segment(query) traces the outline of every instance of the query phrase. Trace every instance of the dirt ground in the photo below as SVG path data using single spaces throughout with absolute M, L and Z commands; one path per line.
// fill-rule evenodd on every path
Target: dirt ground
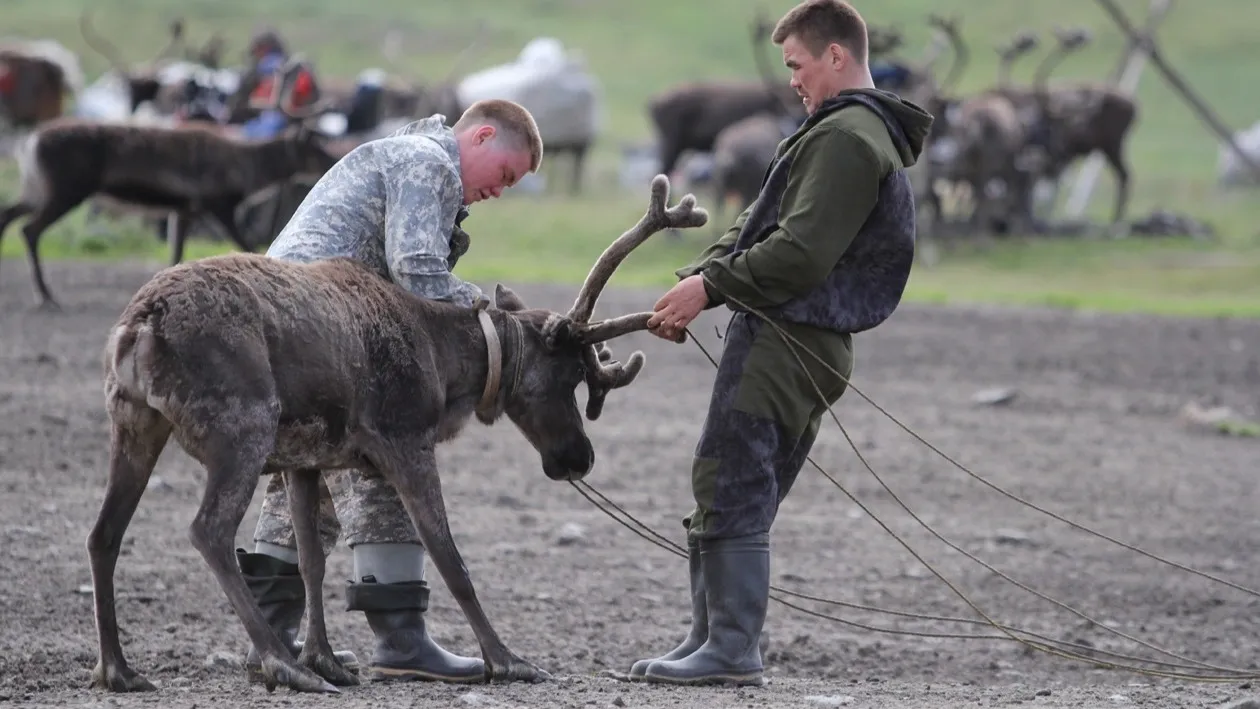
M 1260 684 L 1187 682 L 1105 669 L 998 640 L 946 639 L 883 632 L 830 622 L 772 602 L 768 618 L 767 686 L 753 689 L 669 688 L 622 682 L 609 675 L 679 642 L 688 624 L 685 562 L 631 533 L 588 503 L 569 485 L 547 481 L 525 439 L 507 421 L 490 429 L 474 423 L 440 454 L 452 527 L 489 617 L 511 648 L 554 674 L 554 681 L 537 685 L 364 685 L 320 698 L 247 685 L 241 673 L 207 661 L 217 653 L 245 654 L 245 633 L 186 534 L 201 493 L 202 471 L 175 445 L 168 446 L 128 533 L 117 576 L 124 649 L 131 665 L 160 686 L 157 693 L 113 696 L 87 687 L 97 651 L 85 540 L 100 503 L 108 453 L 99 361 L 106 330 L 131 294 L 158 265 L 49 264 L 49 283 L 67 307 L 60 315 L 34 312 L 24 263 L 9 261 L 0 282 L 0 705 L 127 707 L 260 706 L 709 707 L 1218 706 L 1260 695 Z M 1260 406 L 1260 322 L 1205 321 L 906 306 L 878 331 L 857 338 L 856 386 L 944 452 L 1010 492 L 1098 531 L 1249 588 L 1260 588 L 1257 441 L 1191 430 L 1177 416 L 1184 403 L 1223 404 L 1252 417 Z M 1079 531 L 988 489 L 936 455 L 850 391 L 836 411 L 866 459 L 909 508 L 938 533 L 1019 581 L 1117 630 L 1196 661 L 1259 673 L 1260 605 L 1256 596 L 1180 571 Z M 703 417 L 713 368 L 694 345 L 674 346 L 637 334 L 615 343 L 618 354 L 642 347 L 649 360 L 636 385 L 611 394 L 602 420 L 590 426 L 598 461 L 588 481 L 654 528 L 681 543 L 680 517 L 689 509 L 689 461 Z M 822 475 L 808 468 L 782 509 L 773 532 L 773 584 L 784 589 L 887 609 L 977 619 L 976 613 Z M 827 422 L 813 457 L 983 611 L 1003 623 L 1102 649 L 1168 660 L 1008 583 L 945 546 L 914 521 L 861 465 L 833 422 Z M 331 557 L 326 590 L 332 643 L 367 658 L 372 638 L 362 615 L 343 610 L 350 555 L 341 547 Z M 430 564 L 432 633 L 450 650 L 476 653 L 472 633 Z M 878 628 L 918 632 L 993 634 L 985 628 L 799 602 L 804 606 Z M 597 315 L 649 308 L 657 292 L 606 293 Z M 566 308 L 575 294 L 568 288 L 520 288 L 530 305 Z M 692 327 L 714 352 L 725 311 L 713 311 Z M 1016 396 L 1002 406 L 974 403 L 974 393 L 1013 386 Z M 238 545 L 249 545 L 257 503 L 238 532 Z

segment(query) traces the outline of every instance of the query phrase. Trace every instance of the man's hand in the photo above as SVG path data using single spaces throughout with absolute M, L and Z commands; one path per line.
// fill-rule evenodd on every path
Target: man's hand
M 682 280 L 659 299 L 653 309 L 655 313 L 647 323 L 649 331 L 661 338 L 676 342 L 684 335 L 684 330 L 708 305 L 709 300 L 701 275 L 693 275 Z

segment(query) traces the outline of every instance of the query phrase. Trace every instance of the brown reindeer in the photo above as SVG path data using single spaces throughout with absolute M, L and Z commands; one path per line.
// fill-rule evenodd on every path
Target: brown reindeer
M 164 447 L 172 437 L 207 470 L 201 505 L 190 525 L 190 536 L 259 653 L 266 686 L 330 692 L 359 682 L 333 655 L 325 626 L 322 587 L 326 567 L 316 531 L 317 487 L 322 473 L 354 466 L 381 476 L 396 489 L 424 545 L 475 634 L 489 680 L 543 680 L 550 675 L 509 650 L 487 618 L 449 528 L 435 452 L 436 445 L 455 438 L 473 416 L 487 426 L 506 416 L 540 455 L 543 474 L 555 481 L 577 481 L 591 472 L 595 457 L 574 392 L 584 380 L 589 390 L 586 418 L 597 419 L 609 391 L 632 383 L 644 363 L 643 353 L 634 352 L 625 363 L 600 363 L 595 345 L 647 327 L 649 312 L 590 323 L 595 301 L 621 261 L 655 231 L 704 225 L 707 216 L 690 194 L 666 210 L 669 182 L 660 175 L 653 182 L 648 213 L 599 257 L 568 314 L 528 309 L 518 297 L 499 285 L 493 307 L 468 308 L 415 296 L 348 258 L 297 264 L 250 253 L 218 256 L 162 270 L 138 290 L 111 330 L 104 350 L 105 397 L 111 432 L 109 473 L 100 513 L 88 537 L 99 648 L 93 683 L 116 692 L 151 690 L 154 686 L 126 663 L 119 636 L 113 580 L 123 536 Z M 233 540 L 262 474 L 285 475 L 307 602 L 305 642 L 297 659 L 267 625 L 234 560 Z
M 136 208 L 174 215 L 170 264 L 180 263 L 189 224 L 200 215 L 211 218 L 240 249 L 252 250 L 235 225 L 235 210 L 249 195 L 302 174 L 324 174 L 337 160 L 325 149 L 322 138 L 299 123 L 321 110 L 317 105 L 303 114 L 292 117 L 300 124 L 280 138 L 252 142 L 226 135 L 220 128 L 195 123 L 173 127 L 98 122 L 64 118 L 49 122 L 37 129 L 18 149 L 21 189 L 19 200 L 0 210 L 0 238 L 14 220 L 29 215 L 23 230 L 39 306 L 46 308 L 58 307 L 45 283 L 38 254 L 39 239 L 48 228 L 93 195 Z
M 64 109 L 64 98 L 67 93 L 73 95 L 82 89 L 82 77 L 78 75 L 78 67 L 69 65 L 71 57 L 52 56 L 38 50 L 36 43 L 0 45 L 0 123 L 12 128 L 26 130 L 63 115 Z
M 1048 86 L 1048 78 L 1053 68 L 1069 53 L 1085 45 L 1090 39 L 1085 30 L 1055 30 L 1057 46 L 1039 69 L 1034 83 L 1032 95 L 1037 107 L 1037 123 L 1033 129 L 1030 145 L 1040 175 L 1058 184 L 1062 174 L 1071 163 L 1096 151 L 1101 152 L 1115 178 L 1117 187 L 1111 225 L 1117 228 L 1124 219 L 1130 191 L 1130 176 L 1125 151 L 1128 136 L 1136 122 L 1137 106 L 1136 101 L 1112 86 L 1094 82 L 1081 82 L 1057 86 Z

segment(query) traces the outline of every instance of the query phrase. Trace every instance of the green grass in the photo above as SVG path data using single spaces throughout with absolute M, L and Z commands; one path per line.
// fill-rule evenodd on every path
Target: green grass
M 476 244 L 459 266 L 460 275 L 477 280 L 578 282 L 605 245 L 639 216 L 647 191 L 622 191 L 615 183 L 621 145 L 651 140 L 644 105 L 650 95 L 682 80 L 755 74 L 746 25 L 758 4 L 775 17 L 793 4 L 792 0 L 693 2 L 585 0 L 429 0 L 380 0 L 349 5 L 325 0 L 96 0 L 97 27 L 137 63 L 152 55 L 163 42 L 164 25 L 177 14 L 186 17 L 189 37 L 198 42 L 217 30 L 230 39 L 230 51 L 239 52 L 252 28 L 267 21 L 281 28 L 292 45 L 314 59 L 324 74 L 349 76 L 384 61 L 379 50 L 388 31 L 398 32 L 405 54 L 393 69 L 422 80 L 469 72 L 512 59 L 530 38 L 548 34 L 583 52 L 603 85 L 605 130 L 588 167 L 588 193 L 582 198 L 516 195 L 476 207 L 466 225 Z M 1260 315 L 1260 200 L 1247 193 L 1222 194 L 1213 185 L 1218 142 L 1152 67 L 1148 66 L 1138 93 L 1141 115 L 1129 146 L 1134 176 L 1133 217 L 1160 207 L 1210 222 L 1219 234 L 1206 245 L 1178 238 L 1006 243 L 952 253 L 934 267 L 917 266 L 907 296 L 919 301 L 1022 303 L 1102 310 L 1131 310 L 1194 315 Z M 994 44 L 1020 29 L 1047 31 L 1055 25 L 1083 25 L 1093 30 L 1094 43 L 1063 63 L 1061 78 L 1102 78 L 1114 71 L 1124 39 L 1094 0 L 1012 0 L 980 6 L 969 0 L 858 0 L 870 22 L 899 25 L 908 37 L 906 56 L 917 58 L 928 37 L 927 12 L 959 12 L 973 55 L 961 87 L 968 91 L 991 85 L 995 72 Z M 1260 119 L 1260 104 L 1249 89 L 1260 69 L 1251 29 L 1260 25 L 1260 4 L 1250 0 L 1213 0 L 1176 5 L 1159 33 L 1164 54 L 1233 129 Z M 86 48 L 78 33 L 77 16 L 87 0 L 7 0 L 4 19 L 9 33 L 57 38 L 80 53 L 89 78 L 106 68 L 103 60 Z M 165 258 L 161 246 L 147 234 L 126 228 L 112 240 L 84 233 L 81 210 L 52 229 L 42 245 L 47 258 Z M 714 233 L 707 227 L 676 239 L 661 235 L 635 253 L 613 280 L 613 285 L 668 286 L 674 269 L 691 259 Z M 1101 219 L 1110 212 L 1111 182 L 1105 171 L 1089 213 Z M 477 17 L 486 25 L 480 47 L 456 66 L 456 57 L 477 31 Z M 1126 13 L 1140 25 L 1148 0 L 1121 0 Z M 11 193 L 15 171 L 7 162 L 0 165 L 0 193 Z M 21 257 L 20 240 L 12 235 L 0 247 L 3 258 Z M 566 181 L 568 165 L 557 161 L 543 170 L 558 183 Z M 197 243 L 190 253 L 193 258 L 224 249 L 219 245 Z M 1028 78 L 1034 59 L 1015 72 L 1018 79 Z

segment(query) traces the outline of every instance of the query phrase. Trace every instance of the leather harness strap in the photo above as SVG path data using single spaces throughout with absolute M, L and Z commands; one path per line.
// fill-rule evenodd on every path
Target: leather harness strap
M 502 347 L 498 333 L 485 308 L 478 309 L 478 318 L 486 338 L 488 362 L 488 370 L 486 382 L 481 399 L 478 405 L 478 410 L 487 411 L 491 410 L 499 392 L 502 372 L 502 360 L 503 356 Z

